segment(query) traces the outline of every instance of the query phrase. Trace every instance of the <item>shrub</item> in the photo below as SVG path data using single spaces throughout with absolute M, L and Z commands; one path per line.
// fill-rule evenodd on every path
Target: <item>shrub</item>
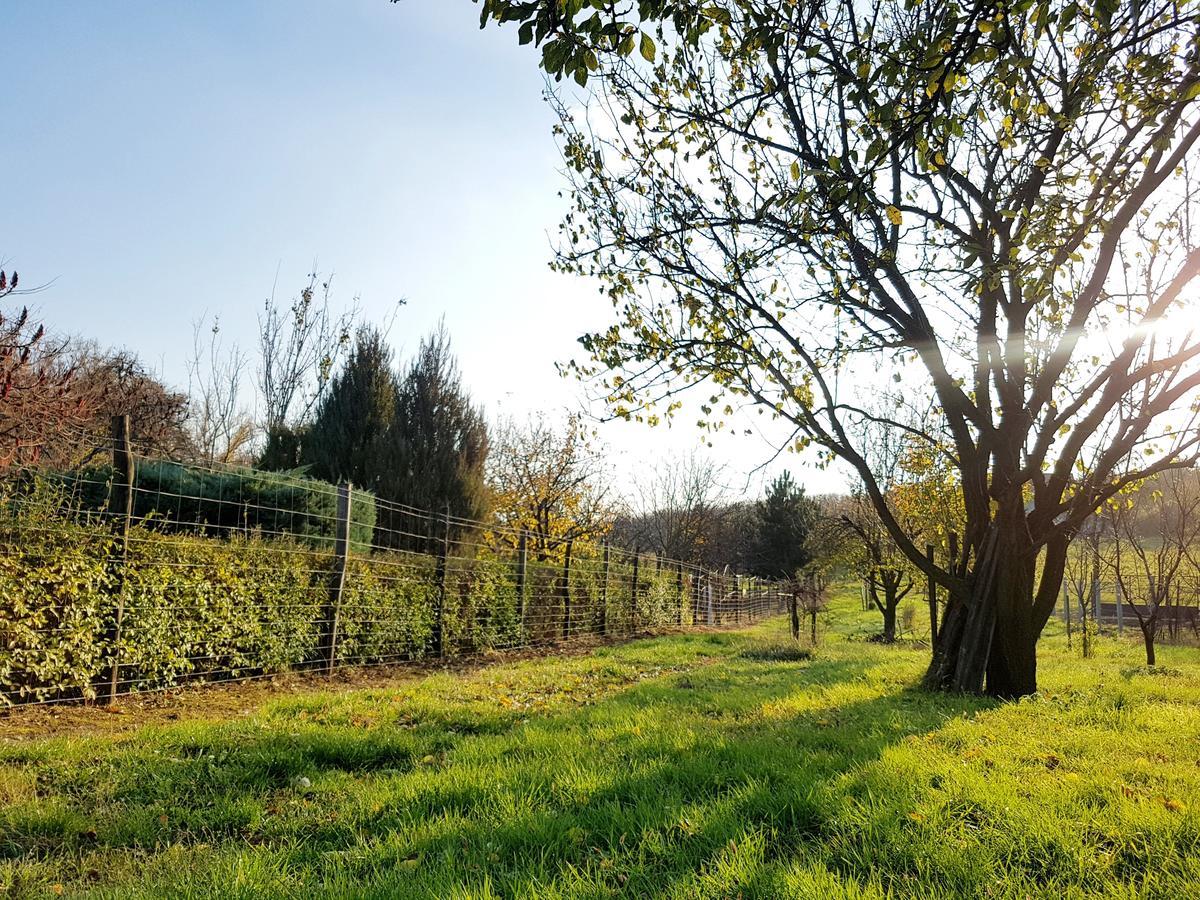
M 265 536 L 294 536 L 327 548 L 333 544 L 337 512 L 337 490 L 333 484 L 290 474 L 241 469 L 212 470 L 159 460 L 137 459 L 135 470 L 134 516 L 167 530 L 210 531 L 220 534 L 261 532 Z M 79 508 L 91 511 L 108 508 L 112 475 L 111 466 L 100 466 L 73 473 L 60 473 L 53 476 L 76 497 Z M 373 494 L 359 490 L 352 491 L 350 542 L 357 551 L 366 552 L 372 544 L 377 512 Z
M 113 621 L 112 586 L 109 558 L 113 543 L 109 532 L 99 524 L 65 519 L 61 516 L 62 489 L 41 482 L 19 497 L 5 496 L 0 514 L 0 701 L 42 699 L 61 694 L 92 697 L 92 683 L 101 668 L 104 657 L 104 638 Z

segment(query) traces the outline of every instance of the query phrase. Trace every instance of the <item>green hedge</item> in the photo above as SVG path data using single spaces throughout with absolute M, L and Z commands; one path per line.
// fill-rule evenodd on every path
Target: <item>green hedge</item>
M 167 687 L 198 678 L 226 678 L 285 671 L 315 663 L 322 655 L 323 622 L 327 616 L 332 553 L 295 540 L 236 534 L 228 538 L 185 535 L 142 526 L 132 528 L 124 566 L 116 565 L 114 539 L 102 521 L 64 514 L 67 496 L 62 485 L 41 485 L 0 505 L 0 702 L 96 696 L 98 684 L 108 682 L 114 657 L 113 635 L 118 596 L 125 598 L 119 649 L 121 690 L 140 690 Z M 342 605 L 338 658 L 344 663 L 420 657 L 429 648 L 436 594 L 432 562 L 425 557 L 399 568 L 387 556 L 351 559 Z
M 291 535 L 322 546 L 331 546 L 335 532 L 337 508 L 336 485 L 295 475 L 244 469 L 212 470 L 165 461 L 137 459 L 135 469 L 134 517 L 164 526 L 193 531 L 206 528 L 221 533 L 260 531 L 272 536 Z M 111 466 L 99 466 L 72 473 L 60 473 L 54 477 L 70 492 L 78 508 L 97 511 L 108 506 L 112 476 Z M 350 538 L 355 550 L 363 553 L 371 548 L 377 516 L 374 494 L 355 489 L 352 496 Z

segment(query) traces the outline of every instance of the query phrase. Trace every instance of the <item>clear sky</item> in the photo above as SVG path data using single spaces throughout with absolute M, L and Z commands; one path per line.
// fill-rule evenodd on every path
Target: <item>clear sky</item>
M 36 299 L 48 326 L 137 352 L 170 381 L 182 383 L 196 318 L 216 314 L 228 338 L 252 345 L 257 313 L 278 275 L 278 296 L 294 295 L 313 266 L 335 274 L 335 297 L 359 296 L 365 316 L 379 321 L 406 297 L 391 333 L 401 353 L 445 315 L 469 388 L 490 414 L 579 405 L 580 388 L 557 377 L 553 364 L 576 355 L 578 334 L 608 323 L 609 308 L 590 283 L 548 272 L 552 238 L 563 207 L 559 162 L 536 56 L 508 30 L 479 31 L 477 7 L 468 0 L 183 2 L 36 3 L 11 1 L 0 6 L 0 122 L 0 260 L 28 285 L 51 283 Z M 600 429 L 623 476 L 698 445 L 698 430 L 687 419 L 668 431 L 615 422 Z M 714 451 L 736 492 L 773 451 L 761 437 L 725 438 Z M 793 458 L 783 461 L 814 491 L 840 483 Z M 757 494 L 763 472 L 748 483 Z

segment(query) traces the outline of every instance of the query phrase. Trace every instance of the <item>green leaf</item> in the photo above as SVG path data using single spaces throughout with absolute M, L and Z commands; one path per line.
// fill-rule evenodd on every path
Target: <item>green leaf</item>
M 640 42 L 640 52 L 643 58 L 647 61 L 653 63 L 656 57 L 656 47 L 654 41 L 646 34 L 642 32 Z

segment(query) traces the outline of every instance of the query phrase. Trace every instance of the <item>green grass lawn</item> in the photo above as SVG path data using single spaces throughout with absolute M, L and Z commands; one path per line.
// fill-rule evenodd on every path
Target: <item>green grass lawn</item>
M 564 658 L 503 663 L 461 673 L 436 673 L 369 690 L 297 693 L 231 721 L 185 721 L 102 735 L 0 743 L 0 884 L 7 896 L 586 897 L 1192 897 L 1200 887 L 1200 650 L 1163 648 L 1159 671 L 1140 669 L 1140 646 L 1101 639 L 1095 660 L 1068 657 L 1062 637 L 1053 632 L 1041 648 L 1042 696 L 1013 704 L 918 693 L 913 688 L 927 651 L 865 642 L 875 622 L 847 593 L 833 605 L 824 642 L 811 660 L 781 659 L 782 620 L 743 632 L 661 637 Z

